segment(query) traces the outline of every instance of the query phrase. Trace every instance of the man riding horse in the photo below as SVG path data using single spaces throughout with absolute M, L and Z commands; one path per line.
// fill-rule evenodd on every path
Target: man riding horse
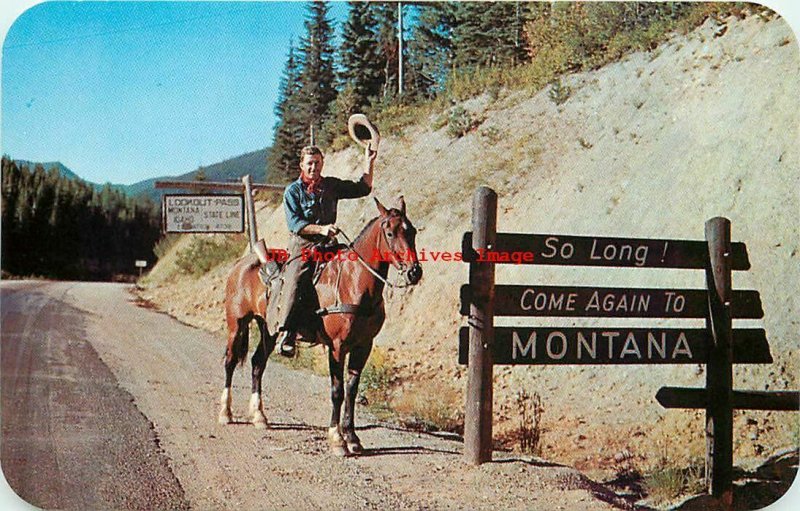
M 279 334 L 277 345 L 280 354 L 291 358 L 295 353 L 295 338 L 301 322 L 308 312 L 299 310 L 300 297 L 313 291 L 312 278 L 314 263 L 307 255 L 314 247 L 330 242 L 339 231 L 336 224 L 338 200 L 366 197 L 372 189 L 374 163 L 378 153 L 370 143 L 365 146 L 365 170 L 359 181 L 342 180 L 334 177 L 323 177 L 324 156 L 317 146 L 305 146 L 300 153 L 300 177 L 287 186 L 284 193 L 283 202 L 288 228 L 290 232 L 288 260 L 283 273 L 284 281 L 277 311 Z

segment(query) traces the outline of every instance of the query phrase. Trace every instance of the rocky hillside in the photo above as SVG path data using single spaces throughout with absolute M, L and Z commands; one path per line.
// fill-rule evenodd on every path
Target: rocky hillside
M 798 313 L 799 186 L 800 64 L 797 42 L 786 22 L 752 16 L 743 20 L 709 21 L 688 36 L 676 37 L 652 52 L 635 54 L 596 71 L 562 77 L 559 91 L 505 92 L 497 98 L 483 96 L 461 104 L 481 124 L 462 138 L 450 138 L 436 115 L 383 141 L 377 167 L 374 195 L 389 205 L 404 194 L 410 218 L 419 229 L 418 249 L 458 251 L 463 232 L 470 229 L 470 201 L 476 186 L 487 185 L 499 192 L 499 231 L 653 238 L 702 239 L 704 221 L 717 215 L 731 218 L 734 240 L 747 243 L 753 270 L 734 274 L 734 288 L 759 290 L 767 316 L 750 324 L 766 327 L 775 363 L 762 366 L 742 366 L 735 368 L 735 386 L 744 389 L 799 389 Z M 496 437 L 512 433 L 518 422 L 516 396 L 521 389 L 542 399 L 542 456 L 588 470 L 621 471 L 621 463 L 648 468 L 665 456 L 678 465 L 703 454 L 703 413 L 662 409 L 653 397 L 662 385 L 701 385 L 705 378 L 703 366 L 499 367 L 495 368 Z M 388 293 L 388 320 L 377 340 L 403 381 L 395 393 L 434 395 L 457 413 L 466 382 L 464 369 L 457 365 L 457 330 L 464 322 L 458 311 L 459 287 L 467 281 L 467 265 L 451 262 L 426 262 L 424 280 L 414 289 Z M 222 301 L 227 264 L 198 279 L 175 274 L 174 253 L 189 242 L 187 237 L 151 272 L 144 295 L 183 321 L 219 332 L 220 352 L 224 343 Z M 704 287 L 702 272 L 676 270 L 628 270 L 543 267 L 500 267 L 496 282 L 651 287 Z M 796 414 L 765 412 L 735 413 L 736 462 L 742 464 L 798 443 Z M 265 201 L 258 210 L 259 233 L 272 246 L 285 246 L 285 222 L 281 208 Z M 338 223 L 351 237 L 377 213 L 371 199 L 342 203 Z M 355 179 L 360 172 L 360 152 L 355 147 L 327 156 L 326 173 Z M 618 320 L 593 323 L 618 326 L 631 323 Z

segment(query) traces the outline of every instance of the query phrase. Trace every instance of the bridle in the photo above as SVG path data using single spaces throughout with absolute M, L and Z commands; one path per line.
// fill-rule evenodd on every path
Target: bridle
M 390 282 L 371 267 L 355 248 L 354 243 L 344 231 L 339 230 L 339 233 L 344 237 L 347 242 L 347 247 L 355 253 L 357 257 L 357 261 L 361 263 L 368 271 L 386 285 L 392 288 L 403 288 L 413 286 L 407 281 L 399 284 Z M 406 264 L 401 260 L 394 260 L 396 261 L 391 261 L 392 265 L 398 272 L 402 273 L 406 272 Z M 390 246 L 388 238 L 384 229 L 390 218 L 382 220 L 379 227 L 383 235 L 383 239 L 388 248 Z

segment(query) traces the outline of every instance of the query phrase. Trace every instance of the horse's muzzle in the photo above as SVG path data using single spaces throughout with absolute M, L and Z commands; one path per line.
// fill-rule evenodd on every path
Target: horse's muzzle
M 406 279 L 409 285 L 413 285 L 417 284 L 421 280 L 423 272 L 421 265 L 416 261 L 406 273 Z

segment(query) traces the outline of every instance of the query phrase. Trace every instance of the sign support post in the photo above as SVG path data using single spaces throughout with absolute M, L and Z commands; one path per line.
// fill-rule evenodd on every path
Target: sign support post
M 464 451 L 467 462 L 477 466 L 492 459 L 493 371 L 492 349 L 494 340 L 494 263 L 473 261 L 470 265 L 469 274 L 470 286 L 474 293 L 470 311 L 469 359 L 465 414 Z M 496 238 L 497 194 L 488 187 L 481 187 L 474 193 L 472 223 L 473 229 L 472 250 L 493 250 Z
M 733 391 L 733 364 L 773 363 L 765 330 L 756 328 L 733 328 L 732 319 L 759 319 L 765 316 L 757 290 L 732 291 L 732 272 L 751 269 L 745 244 L 731 242 L 731 221 L 718 216 L 705 222 L 705 240 L 679 240 L 496 232 L 497 194 L 489 188 L 480 187 L 473 197 L 472 231 L 462 237 L 463 261 L 469 263 L 469 284 L 461 288 L 461 313 L 468 316 L 469 327 L 459 329 L 459 364 L 468 364 L 465 416 L 464 453 L 467 462 L 477 465 L 492 460 L 492 373 L 494 364 L 539 365 L 706 364 L 706 388 L 661 387 L 655 398 L 664 407 L 706 409 L 706 486 L 720 509 L 733 510 L 733 409 L 800 411 L 800 391 Z M 494 265 L 503 263 L 606 267 L 679 268 L 705 271 L 706 289 L 697 289 L 564 286 L 521 284 L 495 286 Z M 517 317 L 640 318 L 706 318 L 706 328 L 522 326 L 493 326 L 494 315 Z
M 728 219 L 717 217 L 707 221 L 705 225 L 705 236 L 708 244 L 709 256 L 709 264 L 706 270 L 709 309 L 707 322 L 711 339 L 707 367 L 707 387 L 708 397 L 706 413 L 706 483 L 712 496 L 720 500 L 724 507 L 732 508 L 733 434 L 732 345 L 731 296 L 731 225 Z
M 244 198 L 248 225 L 249 243 L 250 251 L 253 252 L 258 239 L 257 232 L 257 228 L 255 219 L 254 202 L 252 192 L 252 182 L 251 177 L 248 173 L 242 179 L 245 191 Z

